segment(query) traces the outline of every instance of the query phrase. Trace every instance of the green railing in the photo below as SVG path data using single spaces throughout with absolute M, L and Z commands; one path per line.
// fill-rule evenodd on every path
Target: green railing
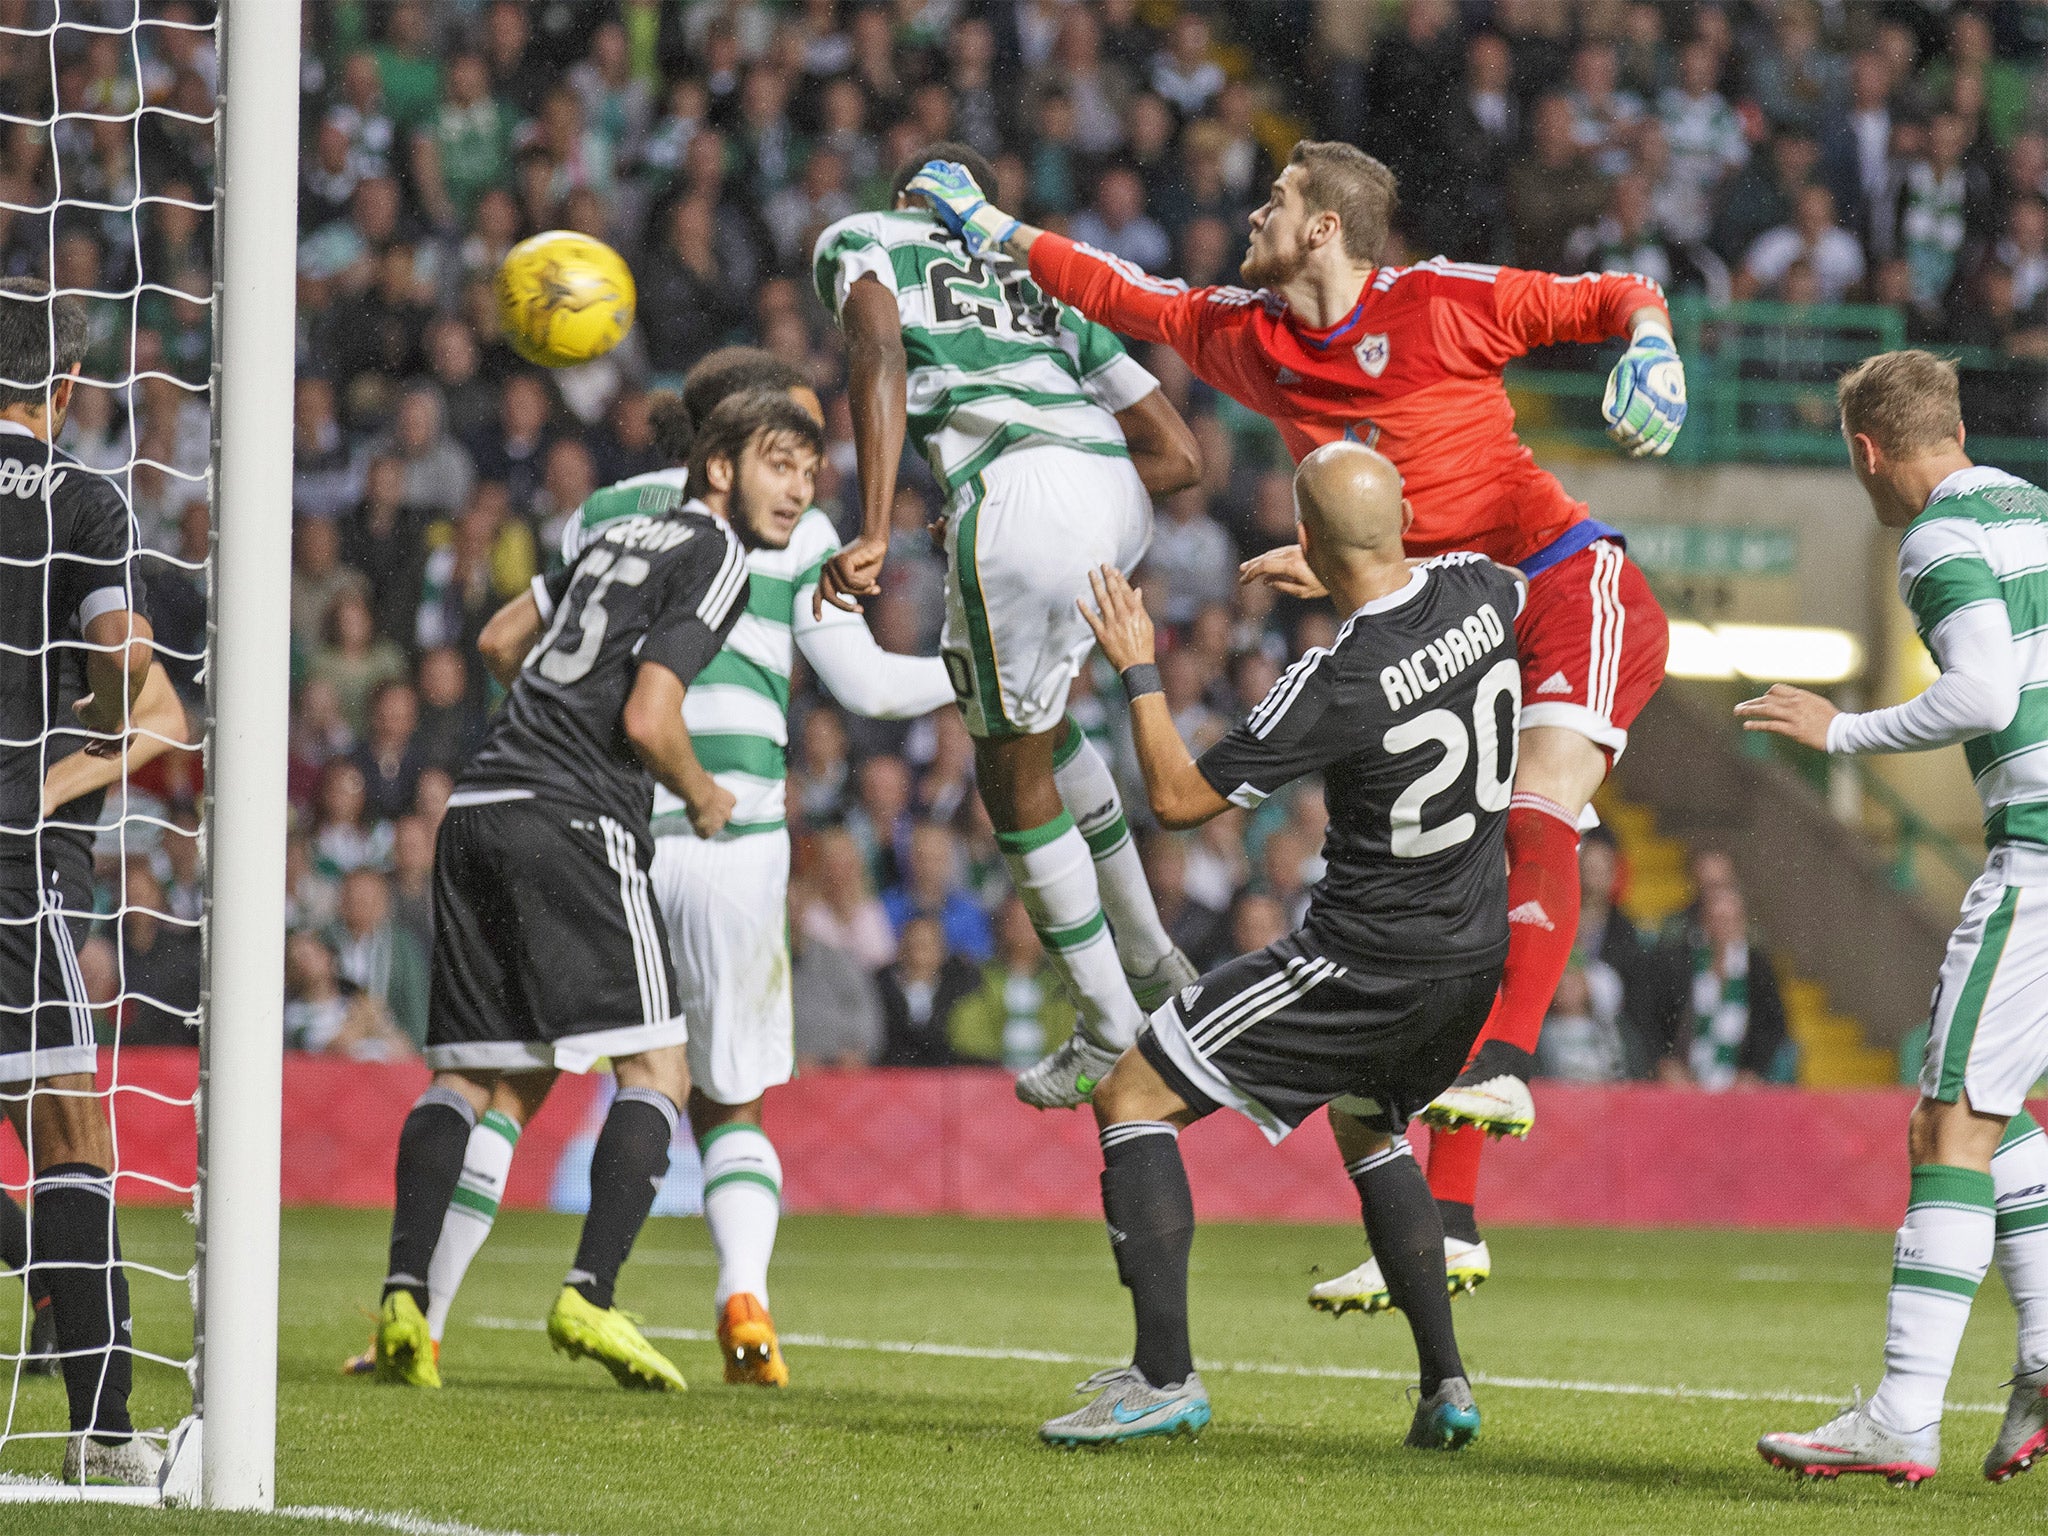
M 1671 302 L 1675 336 L 1686 366 L 1689 403 L 1687 421 L 1667 461 L 1676 464 L 1754 463 L 1844 465 L 1834 402 L 1834 379 L 1866 355 L 1907 345 L 1903 319 L 1897 310 L 1877 305 L 1802 306 L 1760 301 L 1716 306 L 1695 295 L 1680 295 Z M 1612 453 L 1598 413 L 1607 373 L 1620 347 L 1601 348 L 1590 367 L 1543 366 L 1544 359 L 1509 370 L 1509 382 L 1524 407 L 1525 435 L 1540 449 L 1561 446 Z M 1936 347 L 1962 365 L 1967 403 L 1972 374 L 1994 375 L 2048 393 L 2048 360 L 2009 357 L 1990 348 Z M 1975 433 L 1971 438 L 1973 456 L 2037 478 L 2048 476 L 2048 439 Z

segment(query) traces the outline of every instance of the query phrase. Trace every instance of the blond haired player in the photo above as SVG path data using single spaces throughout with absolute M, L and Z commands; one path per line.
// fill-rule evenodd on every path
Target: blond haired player
M 1830 753 L 1899 752 L 1962 744 L 1984 806 L 1989 861 L 1967 896 L 1941 971 L 1909 1137 L 1910 1203 L 1897 1238 L 1888 1307 L 1884 1378 L 1874 1395 L 1808 1434 L 1768 1434 L 1757 1445 L 1767 1462 L 1814 1477 L 1869 1472 L 1911 1484 L 1938 1470 L 1943 1398 L 1975 1293 L 1995 1254 L 2020 1317 L 2019 1349 L 2007 1414 L 1983 1469 L 1996 1482 L 2028 1468 L 2048 1441 L 2048 1144 L 2023 1108 L 2024 1095 L 2048 1068 L 2048 492 L 1967 457 L 1954 363 L 1913 349 L 1871 357 L 1841 378 L 1838 395 L 1853 466 L 1882 525 L 1905 529 L 1898 556 L 1900 591 L 1941 673 L 1922 695 L 1892 708 L 1848 715 L 1819 696 L 1781 684 L 1736 708 L 1748 729 L 1775 732 Z

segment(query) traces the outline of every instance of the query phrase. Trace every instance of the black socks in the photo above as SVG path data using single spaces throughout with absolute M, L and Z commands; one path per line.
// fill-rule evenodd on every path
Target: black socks
M 448 1207 L 459 1181 L 476 1112 L 462 1096 L 449 1088 L 431 1087 L 416 1102 L 403 1125 L 398 1145 L 389 1265 L 382 1296 L 401 1290 L 411 1295 L 423 1313 L 428 1305 L 428 1269 Z
M 73 1432 L 88 1431 L 110 1440 L 127 1438 L 134 1431 L 127 1409 L 133 1374 L 132 1333 L 127 1279 L 119 1264 L 120 1248 L 114 1213 L 112 1178 L 105 1170 L 82 1162 L 47 1167 L 35 1180 L 35 1278 L 51 1298 Z
M 1404 1138 L 1383 1150 L 1346 1165 L 1358 1191 L 1368 1240 L 1387 1285 L 1392 1304 L 1406 1316 L 1415 1339 L 1423 1394 L 1434 1393 L 1443 1378 L 1464 1376 L 1452 1322 L 1444 1257 L 1445 1223 Z
M 567 1282 L 595 1307 L 611 1308 L 617 1275 L 630 1252 L 669 1166 L 669 1149 L 678 1121 L 678 1107 L 665 1095 L 652 1089 L 621 1089 L 610 1108 L 592 1154 L 590 1207 Z
M 1099 1133 L 1105 1161 L 1101 1182 L 1104 1209 L 1120 1279 L 1132 1294 L 1136 1326 L 1135 1367 L 1152 1386 L 1162 1388 L 1182 1383 L 1193 1371 L 1188 1325 L 1187 1276 L 1194 1225 L 1191 1191 L 1178 1149 L 1176 1128 L 1166 1122 L 1136 1121 L 1109 1126 Z

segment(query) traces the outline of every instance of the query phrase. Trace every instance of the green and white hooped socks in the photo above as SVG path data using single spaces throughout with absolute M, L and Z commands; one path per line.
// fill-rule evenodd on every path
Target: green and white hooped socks
M 1120 1052 L 1133 1042 L 1143 1019 L 1126 978 L 1100 901 L 1094 863 L 1088 846 L 1070 814 L 1063 810 L 1055 819 L 1036 828 L 995 834 L 1013 883 L 1050 958 L 1073 995 L 1083 1033 L 1106 1048 Z
M 732 1295 L 746 1292 L 768 1306 L 767 1274 L 778 1228 L 782 1186 L 782 1168 L 774 1146 L 759 1126 L 737 1120 L 713 1128 L 698 1143 L 703 1167 L 703 1211 L 720 1264 L 714 1306 L 720 1310 Z
M 1975 1295 L 1992 1260 L 1994 1237 L 1993 1179 L 1989 1173 L 1947 1165 L 1923 1164 L 1912 1169 L 1909 1209 L 1897 1237 L 1887 1314 L 1886 1375 L 1869 1403 L 1877 1421 L 1902 1434 L 1916 1431 L 1939 1422 L 1945 1392 Z
M 2012 1118 L 1991 1165 L 1996 1204 L 1994 1258 L 2019 1318 L 2016 1374 L 2048 1364 L 2048 1135 L 2024 1109 Z
M 1173 944 L 1159 917 L 1113 774 L 1101 755 L 1069 715 L 1067 743 L 1055 750 L 1054 775 L 1056 788 L 1089 849 L 1095 868 L 1100 903 L 1108 920 L 1123 969 L 1134 976 L 1148 975 L 1170 953 Z
M 521 1127 L 504 1113 L 490 1109 L 478 1120 L 467 1142 L 463 1167 L 430 1261 L 428 1280 L 429 1302 L 427 1317 L 431 1338 L 440 1341 L 452 1304 L 471 1263 L 489 1235 L 499 1208 Z

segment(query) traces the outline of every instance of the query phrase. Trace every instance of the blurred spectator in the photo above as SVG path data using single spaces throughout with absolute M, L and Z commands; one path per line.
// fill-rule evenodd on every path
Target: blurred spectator
M 1784 1009 L 1770 956 L 1748 940 L 1746 907 L 1740 892 L 1731 884 L 1707 887 L 1699 901 L 1697 925 L 1689 925 L 1689 942 L 1670 946 L 1663 961 L 1673 974 L 1675 1003 L 1666 1024 L 1668 1047 L 1659 1071 L 1667 1082 L 1689 1083 L 1711 1092 L 1759 1084 L 1775 1074 L 1787 1039 Z
M 1709 243 L 1725 260 L 1739 262 L 1760 234 L 1793 221 L 1800 189 L 1814 178 L 1820 155 L 1819 145 L 1808 128 L 1784 128 L 1770 140 L 1766 154 L 1753 158 L 1725 184 Z
M 727 341 L 747 316 L 746 288 L 752 277 L 751 262 L 740 243 L 720 241 L 715 232 L 715 206 L 709 199 L 699 196 L 679 200 L 667 216 L 664 242 L 643 265 L 641 323 L 645 330 L 650 361 L 658 374 L 681 374 L 700 357 Z
M 323 631 L 321 648 L 313 655 L 308 680 L 324 682 L 333 689 L 341 717 L 358 736 L 364 728 L 369 697 L 382 683 L 405 676 L 404 655 L 394 642 L 377 634 L 369 606 L 360 588 L 344 587 L 331 601 Z
M 2025 195 L 2015 199 L 2008 210 L 2004 234 L 1995 247 L 1994 256 L 2012 276 L 2014 308 L 2023 312 L 2033 311 L 2048 292 L 2048 205 L 2039 196 Z
M 1198 971 L 1206 971 L 1230 957 L 1223 914 L 1190 896 L 1187 886 L 1187 847 L 1185 835 L 1155 829 L 1141 839 L 1141 852 L 1146 877 L 1163 925 L 1176 945 L 1187 955 Z
M 388 861 L 393 835 L 390 823 L 369 816 L 365 780 L 361 769 L 350 759 L 338 758 L 328 763 L 320 778 L 312 829 L 315 866 L 326 877 L 337 880 L 359 868 L 381 868 Z
M 412 740 L 420 766 L 458 772 L 481 743 L 486 721 L 470 690 L 469 678 L 462 652 L 448 646 L 437 646 L 422 652 L 418 669 L 419 726 Z
M 1846 221 L 1863 238 L 1871 238 L 1878 221 L 1873 216 L 1889 202 L 1892 186 L 1891 148 L 1895 123 L 1891 105 L 1892 80 L 1890 67 L 1879 51 L 1865 48 L 1851 59 L 1849 67 L 1849 99 L 1846 113 L 1828 114 L 1823 118 L 1821 144 L 1824 177 L 1844 211 Z M 1876 254 L 1889 254 L 1888 242 Z
M 880 973 L 879 982 L 884 1028 L 879 1065 L 899 1067 L 933 1067 L 949 1065 L 953 1059 L 946 1026 L 955 1005 L 975 991 L 981 979 L 973 964 L 947 951 L 941 924 L 935 916 L 913 917 L 902 931 L 897 959 Z
M 432 957 L 434 931 L 432 878 L 436 833 L 425 817 L 416 814 L 403 816 L 395 823 L 391 865 L 390 899 L 393 915 L 400 927 L 410 934 L 422 955 Z
M 334 388 L 330 380 L 316 375 L 299 377 L 295 387 L 293 509 L 296 516 L 330 520 L 354 503 L 361 494 L 360 474 L 336 418 Z M 99 391 L 84 391 L 83 395 L 98 396 Z M 295 601 L 295 620 L 299 617 Z
M 510 172 L 514 117 L 508 107 L 491 93 L 489 76 L 482 57 L 466 50 L 449 61 L 440 104 L 429 112 L 412 139 L 412 171 L 421 201 L 432 223 L 444 230 L 459 230 L 470 220 L 483 193 L 504 181 Z
M 1837 105 L 1847 91 L 1847 69 L 1839 55 L 1823 46 L 1819 12 L 1812 0 L 1788 0 L 1777 8 L 1773 48 L 1760 50 L 1750 62 L 1750 77 L 1757 104 L 1766 120 L 1783 128 L 1796 127 L 1810 134 Z
M 1173 627 L 1187 624 L 1199 609 L 1211 603 L 1228 603 L 1236 586 L 1237 554 L 1226 531 L 1208 516 L 1204 493 L 1198 485 L 1176 493 L 1159 505 L 1163 515 L 1155 522 L 1154 537 L 1143 564 L 1146 575 L 1162 575 L 1169 588 L 1160 616 Z
M 1564 270 L 1565 245 L 1572 231 L 1597 219 L 1606 196 L 1604 179 L 1576 143 L 1572 103 L 1562 93 L 1541 97 L 1533 111 L 1529 150 L 1507 171 L 1507 196 L 1513 227 L 1513 258 L 1518 265 L 1543 270 Z
M 1238 954 L 1249 953 L 1276 942 L 1289 933 L 1289 925 L 1284 905 L 1272 895 L 1246 889 L 1232 903 L 1228 916 L 1231 947 Z
M 325 939 L 334 952 L 340 977 L 383 1005 L 395 1026 L 417 1047 L 425 1046 L 429 985 L 428 954 L 409 931 L 394 920 L 389 883 L 385 875 L 373 868 L 357 867 L 342 880 L 337 921 L 326 930 Z
M 1656 108 L 1671 151 L 1670 178 L 1679 200 L 1667 213 L 1674 236 L 1687 241 L 1704 240 L 1711 222 L 1713 195 L 1725 176 L 1746 162 L 1749 151 L 1740 122 L 1730 104 L 1715 87 L 1720 65 L 1710 44 L 1697 38 L 1679 50 L 1676 82 L 1661 93 Z
M 356 511 L 341 522 L 340 558 L 367 578 L 375 632 L 383 641 L 411 642 L 424 566 L 423 532 L 425 520 L 405 499 L 408 471 L 397 457 L 379 456 L 369 461 L 363 501 Z
M 547 384 L 535 373 L 522 371 L 504 380 L 497 416 L 469 445 L 479 479 L 503 485 L 511 509 L 518 515 L 527 512 L 540 485 L 546 452 L 554 440 L 550 422 L 553 406 Z
M 1853 235 L 1836 223 L 1833 193 L 1821 185 L 1808 185 L 1799 190 L 1793 222 L 1768 230 L 1750 247 L 1734 286 L 1737 298 L 1760 297 L 1778 285 L 1794 262 L 1804 262 L 1811 268 L 1821 302 L 1838 303 L 1865 274 L 1864 251 Z
M 908 769 L 901 759 L 888 753 L 869 758 L 858 770 L 858 801 L 847 813 L 845 824 L 862 856 L 874 887 L 885 888 L 897 884 L 907 869 L 913 820 L 911 813 L 912 787 Z
M 790 928 L 795 1052 L 799 1071 L 855 1068 L 872 1064 L 881 1052 L 884 1035 L 882 1010 L 874 981 L 851 955 L 815 937 L 799 919 Z
M 329 1052 L 355 1060 L 376 1061 L 405 1060 L 413 1055 L 412 1043 L 394 1027 L 384 1007 L 368 993 L 342 984 L 334 951 L 315 933 L 295 930 L 286 939 L 286 998 L 283 1017 L 286 1048 L 311 1052 Z
M 1013 895 L 1004 900 L 996 915 L 996 954 L 981 967 L 980 987 L 951 1007 L 946 1031 L 955 1060 L 998 1064 L 1018 1072 L 1036 1063 L 1070 1036 L 1075 1025 L 1074 1006 L 1050 963 L 1021 899 Z
M 1618 906 L 1621 883 L 1621 861 L 1611 836 L 1596 830 L 1582 838 L 1580 857 L 1581 913 L 1575 952 L 1589 978 L 1589 999 L 1605 1003 L 1612 992 L 1612 1016 L 1620 1030 L 1623 1073 L 1633 1079 L 1652 1076 L 1662 1047 L 1657 1016 L 1659 979 L 1653 946 Z
M 119 970 L 121 1034 L 124 1043 L 134 1045 L 191 1045 L 197 1038 L 196 1020 L 201 986 L 202 942 L 196 923 L 171 921 L 166 895 L 146 859 L 132 856 L 126 863 L 119 928 Z
M 381 820 L 395 820 L 412 807 L 420 771 L 425 765 L 415 739 L 419 716 L 418 697 L 411 685 L 401 679 L 383 683 L 371 698 L 367 728 L 353 758 L 364 777 L 367 814 Z
M 1200 116 L 1226 83 L 1225 72 L 1210 56 L 1211 34 L 1208 19 L 1198 10 L 1186 10 L 1175 19 L 1167 47 L 1159 51 L 1152 61 L 1149 78 L 1152 90 L 1173 106 L 1185 119 Z
M 467 501 L 476 476 L 468 452 L 453 439 L 444 427 L 442 398 L 432 385 L 420 384 L 408 389 L 401 395 L 390 440 L 380 450 L 393 456 L 402 467 L 404 478 L 401 500 L 409 507 L 439 516 L 453 516 Z
M 1114 166 L 1099 178 L 1091 205 L 1077 213 L 1070 222 L 1071 237 L 1121 257 L 1148 271 L 1164 271 L 1171 257 L 1170 241 L 1161 225 L 1147 214 L 1145 188 L 1134 170 Z
M 1574 117 L 1574 141 L 1603 175 L 1617 176 L 1629 168 L 1636 129 L 1645 112 L 1645 103 L 1632 92 L 1619 87 L 1619 62 L 1614 44 L 1604 39 L 1590 39 L 1580 44 L 1573 57 L 1569 97 Z
M 1905 164 L 1890 206 L 1882 210 L 1884 232 L 1873 237 L 1905 257 L 1912 269 L 1914 296 L 1922 303 L 1939 303 L 1944 299 L 1962 261 L 1966 241 L 1983 236 L 1990 218 L 1991 188 L 1984 171 L 1964 158 L 1974 130 L 1960 116 L 1945 111 L 1933 117 L 1925 132 L 1925 153 Z
M 865 862 L 854 839 L 845 830 L 834 828 L 817 834 L 813 846 L 817 878 L 810 884 L 812 899 L 800 914 L 800 925 L 819 942 L 847 953 L 866 971 L 878 970 L 894 959 L 898 943 L 886 909 L 873 892 Z
M 988 916 L 964 887 L 964 871 L 957 838 L 951 829 L 938 822 L 919 822 L 910 835 L 907 878 L 883 892 L 882 902 L 900 946 L 907 925 L 918 916 L 939 921 L 948 951 L 978 965 L 993 953 L 994 939 Z
M 1544 1022 L 1536 1053 L 1539 1076 L 1582 1083 L 1605 1083 L 1620 1080 L 1625 1074 L 1625 1053 L 1618 1021 L 1621 1001 L 1619 984 L 1612 972 L 1574 965 L 1565 971 Z

